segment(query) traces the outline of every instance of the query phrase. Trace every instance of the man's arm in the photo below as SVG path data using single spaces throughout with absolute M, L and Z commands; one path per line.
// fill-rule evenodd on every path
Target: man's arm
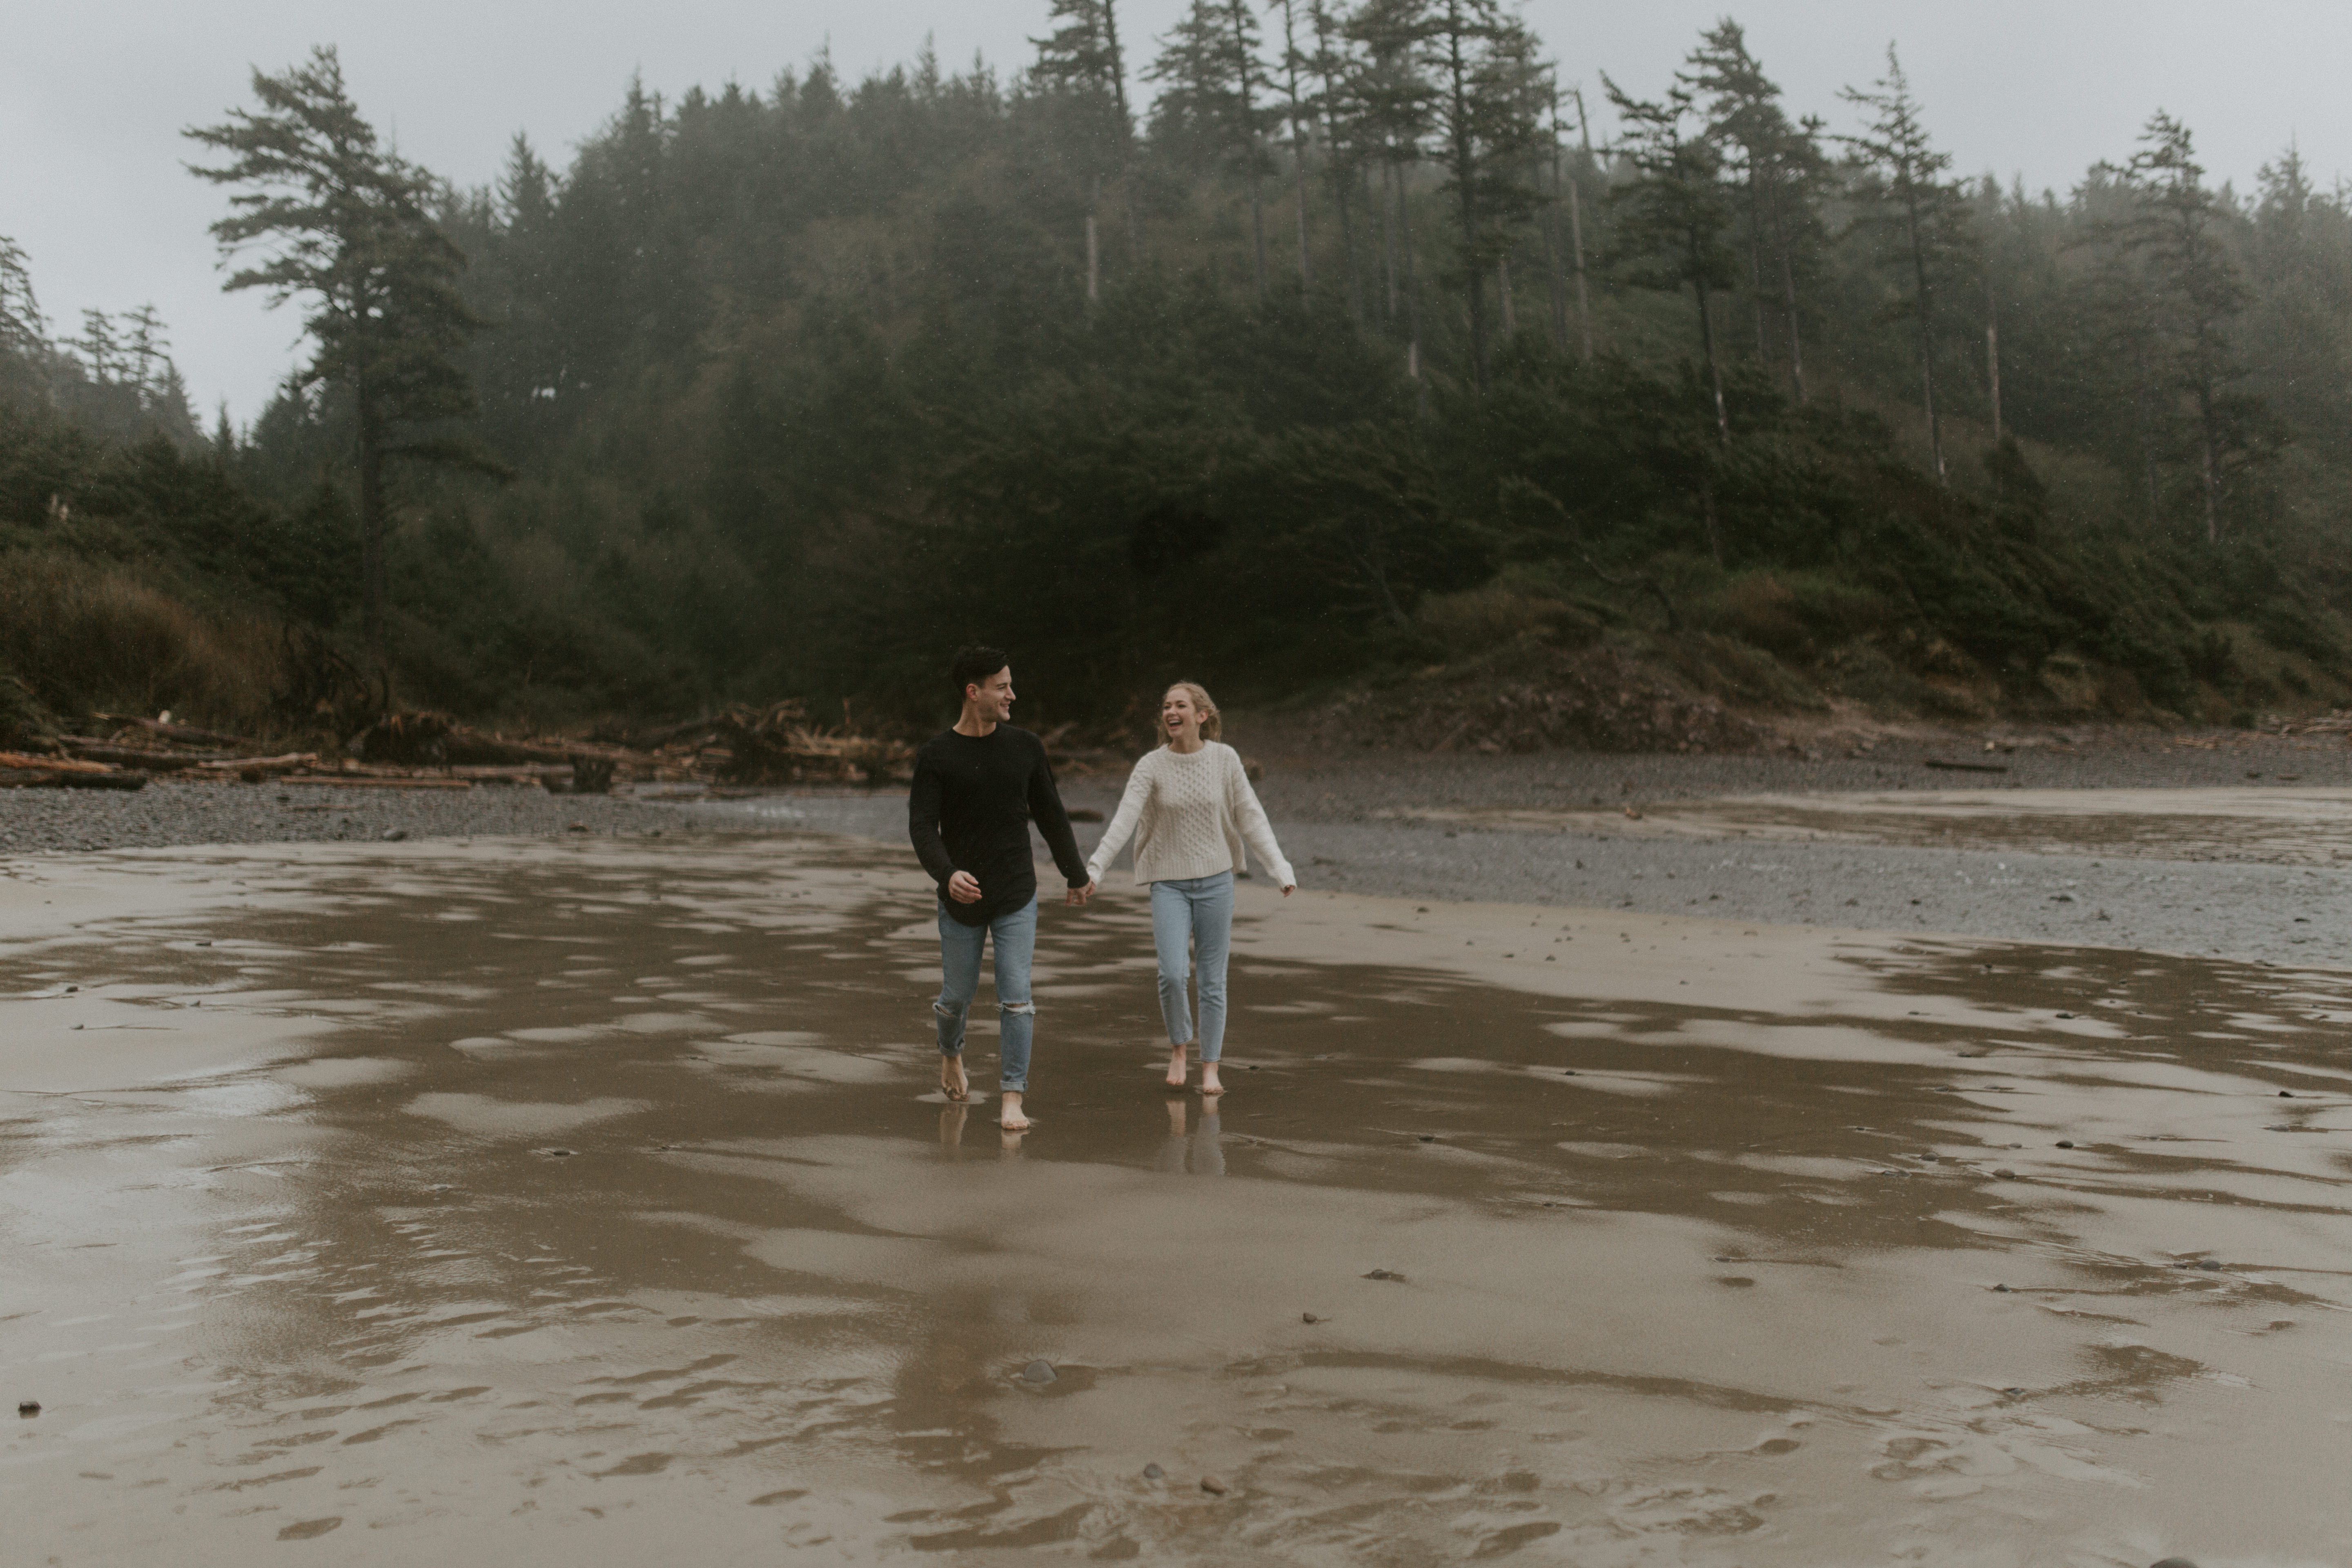
M 1074 831 L 1040 742 L 1028 782 L 1027 797 L 1031 818 L 1036 823 L 1070 889 L 1087 887 L 1093 880 L 1076 847 Z
M 908 798 L 908 830 L 911 843 L 924 868 L 943 889 L 957 870 L 940 834 L 940 814 L 943 782 L 928 752 L 919 754 Z

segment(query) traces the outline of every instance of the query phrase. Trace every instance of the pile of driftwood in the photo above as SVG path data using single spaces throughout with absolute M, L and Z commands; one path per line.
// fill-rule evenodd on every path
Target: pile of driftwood
M 135 789 L 156 776 L 264 783 L 460 788 L 499 783 L 541 785 L 554 793 L 606 794 L 616 781 L 748 789 L 814 783 L 873 786 L 910 781 L 916 748 L 905 740 L 811 724 L 801 703 L 786 700 L 634 732 L 601 730 L 595 739 L 512 738 L 467 727 L 443 714 L 411 711 L 380 716 L 349 740 L 340 759 L 312 752 L 281 752 L 260 741 L 156 719 L 100 714 L 110 733 L 53 737 L 44 753 L 0 752 L 0 785 Z M 1068 744 L 1073 726 L 1064 725 L 1043 735 L 1056 771 L 1082 775 L 1129 761 L 1122 752 Z

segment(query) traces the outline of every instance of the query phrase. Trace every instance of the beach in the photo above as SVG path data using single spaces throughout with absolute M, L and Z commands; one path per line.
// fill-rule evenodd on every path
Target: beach
M 929 1040 L 930 890 L 899 847 L 707 806 L 664 829 L 23 856 L 0 877 L 0 997 L 8 1110 L 0 1379 L 27 1401 L 2 1463 L 46 1505 L 11 1529 L 33 1561 L 229 1563 L 257 1551 L 555 1563 L 686 1552 L 700 1562 L 1116 1559 L 1381 1563 L 1495 1557 L 1591 1563 L 2332 1562 L 2352 1551 L 2333 1461 L 2343 1420 L 2347 973 L 2330 965 L 1606 907 L 1242 888 L 1224 1103 L 1162 1092 L 1148 922 L 1133 890 L 1044 914 L 1031 1134 L 992 1125 L 992 1009 L 974 1011 L 974 1106 L 940 1101 Z M 1572 832 L 1288 821 L 1286 839 L 1327 827 L 1509 850 Z

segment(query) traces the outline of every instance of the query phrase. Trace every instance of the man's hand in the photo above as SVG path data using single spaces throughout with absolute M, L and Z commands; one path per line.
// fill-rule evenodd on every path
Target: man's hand
M 1066 905 L 1074 907 L 1085 905 L 1097 889 L 1097 881 L 1090 879 L 1084 886 L 1068 888 L 1066 893 Z
M 981 886 L 970 873 L 959 870 L 952 874 L 948 884 L 949 895 L 956 901 L 968 904 L 979 901 L 982 896 Z

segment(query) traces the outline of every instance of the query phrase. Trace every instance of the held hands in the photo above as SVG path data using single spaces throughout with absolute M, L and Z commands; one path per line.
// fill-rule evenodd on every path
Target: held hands
M 1097 889 L 1097 881 L 1091 879 L 1083 887 L 1069 887 L 1066 892 L 1066 906 L 1077 907 L 1085 905 Z
M 970 873 L 960 870 L 953 873 L 948 883 L 948 893 L 956 901 L 968 904 L 979 901 L 983 895 L 979 883 Z

